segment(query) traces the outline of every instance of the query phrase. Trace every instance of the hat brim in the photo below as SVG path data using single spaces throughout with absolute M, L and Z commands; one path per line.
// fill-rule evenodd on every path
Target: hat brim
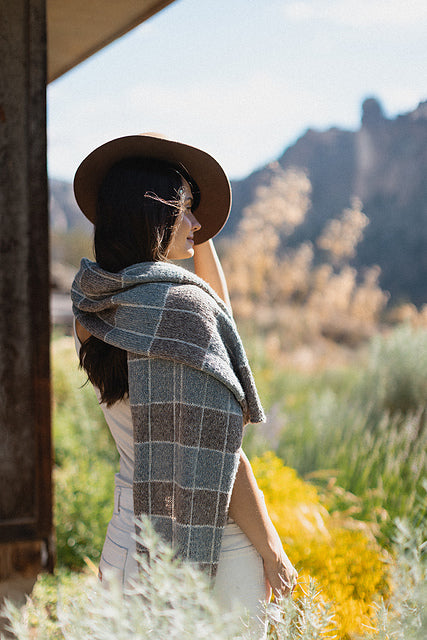
M 219 163 L 211 156 L 205 152 L 192 146 L 149 134 L 141 134 L 117 138 L 102 145 L 90 153 L 79 166 L 74 177 L 74 192 L 76 200 L 83 213 L 91 222 L 95 224 L 98 193 L 103 179 L 110 168 L 118 161 L 130 157 L 143 157 L 164 160 L 178 165 L 182 165 L 197 184 L 200 191 L 200 202 L 194 214 L 201 225 L 201 229 L 194 234 L 194 244 L 199 244 L 216 235 L 223 227 L 228 217 L 231 206 L 231 188 L 228 178 Z

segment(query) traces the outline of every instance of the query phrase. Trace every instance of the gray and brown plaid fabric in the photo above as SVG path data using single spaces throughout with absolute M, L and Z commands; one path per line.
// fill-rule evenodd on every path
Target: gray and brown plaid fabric
M 215 574 L 230 497 L 238 464 L 243 424 L 260 422 L 265 419 L 248 362 L 233 319 L 227 307 L 205 282 L 186 270 L 169 263 L 140 263 L 115 274 L 104 271 L 96 264 L 84 258 L 72 288 L 73 311 L 81 324 L 97 337 L 128 352 L 129 394 L 134 430 L 135 469 L 134 474 L 134 515 L 148 514 L 157 530 L 184 557 L 196 562 L 211 574 Z

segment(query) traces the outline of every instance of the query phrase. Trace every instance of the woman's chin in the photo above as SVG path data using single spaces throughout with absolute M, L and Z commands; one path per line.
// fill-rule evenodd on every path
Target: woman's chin
M 173 260 L 181 260 L 188 259 L 194 256 L 194 250 L 192 246 L 191 248 L 187 249 L 184 251 L 178 256 L 174 257 L 173 255 L 168 257 Z

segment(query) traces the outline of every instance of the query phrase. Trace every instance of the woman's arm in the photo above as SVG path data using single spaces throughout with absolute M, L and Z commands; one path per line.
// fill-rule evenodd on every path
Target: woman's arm
M 268 514 L 262 494 L 258 487 L 249 461 L 244 452 L 240 449 L 240 462 L 233 489 L 229 509 L 229 515 L 243 531 L 255 547 L 263 559 L 266 578 L 275 595 L 285 595 L 291 591 L 296 582 L 297 574 L 284 550 L 278 534 Z
M 217 254 L 212 240 L 211 239 L 203 243 L 194 246 L 194 261 L 195 273 L 209 284 L 231 310 L 231 305 L 226 281 L 220 261 Z
M 262 494 L 258 487 L 249 461 L 243 451 L 240 449 L 240 461 L 232 493 L 229 509 L 229 515 L 243 531 L 263 558 L 265 572 L 268 583 L 276 595 L 289 593 L 295 583 L 297 574 L 284 550 L 276 530 L 268 514 Z M 194 246 L 194 264 L 196 274 L 208 283 L 231 310 L 231 305 L 224 273 L 212 240 Z

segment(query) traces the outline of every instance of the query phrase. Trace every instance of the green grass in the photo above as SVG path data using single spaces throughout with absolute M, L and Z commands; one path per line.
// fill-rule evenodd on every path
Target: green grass
M 427 333 L 402 327 L 387 337 L 376 337 L 364 362 L 356 353 L 353 365 L 307 374 L 280 367 L 266 357 L 260 340 L 249 342 L 249 354 L 262 400 L 269 413 L 268 425 L 249 426 L 246 431 L 244 446 L 250 458 L 272 448 L 290 466 L 322 488 L 328 508 L 353 513 L 356 517 L 377 523 L 380 542 L 388 546 L 393 535 L 395 517 L 404 517 L 421 526 L 426 521 L 427 507 L 422 483 L 427 474 L 427 430 L 425 424 L 425 386 L 427 379 Z M 84 386 L 85 375 L 77 370 L 77 359 L 72 342 L 69 338 L 55 338 L 52 347 L 53 356 L 55 471 L 55 515 L 59 566 L 82 568 L 87 556 L 97 563 L 112 510 L 114 474 L 118 471 L 118 456 L 91 386 Z
M 418 434 L 419 415 L 408 416 L 403 419 L 383 414 L 375 429 L 370 429 L 370 413 L 357 406 L 345 403 L 330 391 L 319 396 L 313 397 L 304 416 L 301 412 L 288 421 L 288 428 L 283 430 L 277 449 L 285 463 L 297 469 L 303 476 L 322 481 L 325 488 L 334 477 L 338 487 L 358 497 L 359 501 L 347 499 L 347 508 L 352 506 L 357 517 L 377 522 L 381 530 L 381 542 L 385 543 L 393 534 L 392 522 L 397 517 L 415 518 L 422 489 L 422 482 L 426 475 L 427 431 Z M 345 500 L 331 500 L 329 505 L 344 508 Z M 330 491 L 330 499 L 335 495 Z
M 269 408 L 268 424 L 247 427 L 245 447 L 249 455 L 259 455 L 264 449 L 273 448 L 286 464 L 324 488 L 328 508 L 352 512 L 356 517 L 375 522 L 378 526 L 379 540 L 388 546 L 394 532 L 394 519 L 405 517 L 420 526 L 427 516 L 427 506 L 422 482 L 427 477 L 427 439 L 426 416 L 427 388 L 427 332 L 401 327 L 386 337 L 377 336 L 372 342 L 365 361 L 355 356 L 355 364 L 349 367 L 309 374 L 280 369 L 267 360 L 256 344 L 251 347 L 256 379 L 265 406 Z
M 73 344 L 68 338 L 59 338 L 52 343 L 52 369 L 54 393 L 54 410 L 53 414 L 55 455 L 54 482 L 55 492 L 55 516 L 58 566 L 83 568 L 86 556 L 95 561 L 99 560 L 107 525 L 113 510 L 114 475 L 118 470 L 118 455 L 91 385 L 85 385 L 85 375 L 77 369 L 78 363 Z

